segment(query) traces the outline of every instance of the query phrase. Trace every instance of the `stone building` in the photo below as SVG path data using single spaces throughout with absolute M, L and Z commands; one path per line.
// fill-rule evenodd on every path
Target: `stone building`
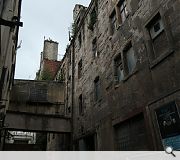
M 50 40 L 52 39 L 46 39 L 48 40 L 44 40 L 44 43 L 43 52 L 41 52 L 40 67 L 39 71 L 36 74 L 36 80 L 53 80 L 55 76 L 56 75 L 61 63 L 62 62 L 58 61 L 58 43 L 54 41 Z
M 68 114 L 72 117 L 73 145 L 75 150 L 119 150 L 123 151 L 132 150 L 162 150 L 166 146 L 172 146 L 176 149 L 180 149 L 180 117 L 179 113 L 180 109 L 180 53 L 179 49 L 180 45 L 180 4 L 179 0 L 162 0 L 158 1 L 150 0 L 92 0 L 88 8 L 82 7 L 85 11 L 77 13 L 77 9 L 74 10 L 75 24 L 75 31 L 62 63 L 59 73 L 60 77 L 62 71 L 66 86 L 65 93 L 66 109 Z M 80 18 L 80 21 L 75 20 Z
M 21 0 L 1 0 L 0 3 L 0 151 L 2 148 L 4 136 L 4 132 L 3 128 L 5 127 L 4 120 L 9 103 L 9 95 L 13 81 L 14 77 L 16 54 L 18 38 L 19 26 L 22 26 L 22 23 L 20 22 L 21 4 Z

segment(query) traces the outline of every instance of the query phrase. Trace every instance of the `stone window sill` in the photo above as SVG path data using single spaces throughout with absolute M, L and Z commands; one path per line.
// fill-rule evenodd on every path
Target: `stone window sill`
M 133 72 L 125 76 L 125 78 L 121 81 L 115 84 L 114 87 L 115 89 L 119 88 L 119 86 L 123 83 L 124 83 L 130 78 L 138 72 L 138 69 L 135 69 Z
M 155 67 L 165 59 L 170 56 L 170 55 L 174 53 L 174 50 L 172 49 L 163 54 L 158 57 L 150 62 L 150 68 L 153 69 Z
M 123 22 L 117 25 L 119 26 L 115 29 L 118 30 L 126 23 L 127 23 L 128 20 L 130 16 L 130 14 L 128 14 L 124 22 Z
M 128 76 L 127 74 L 123 80 L 123 82 L 125 82 L 139 71 L 138 70 L 136 67 L 135 70 L 131 73 L 128 74 Z

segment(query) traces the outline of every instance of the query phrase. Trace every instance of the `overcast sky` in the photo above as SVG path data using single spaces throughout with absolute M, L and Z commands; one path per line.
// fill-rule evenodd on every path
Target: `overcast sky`
M 20 30 L 19 37 L 19 41 L 23 40 L 20 48 L 17 53 L 16 69 L 15 78 L 18 79 L 34 79 L 37 71 L 38 71 L 40 63 L 40 54 L 43 48 L 44 35 L 48 40 L 49 36 L 52 40 L 59 42 L 59 58 L 62 58 L 62 56 L 65 52 L 66 47 L 68 43 L 68 28 L 71 24 L 73 20 L 73 9 L 76 4 L 80 4 L 88 6 L 91 0 L 23 0 L 22 6 L 21 21 L 25 24 Z

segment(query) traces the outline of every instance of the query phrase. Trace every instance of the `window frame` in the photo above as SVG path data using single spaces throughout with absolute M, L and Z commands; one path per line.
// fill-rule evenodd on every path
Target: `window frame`
M 78 36 L 78 40 L 79 48 L 80 49 L 82 45 L 82 36 L 81 31 Z
M 119 83 L 124 80 L 125 76 L 124 73 L 124 69 L 122 57 L 121 53 L 119 53 L 114 59 L 114 73 L 115 83 Z M 119 72 L 119 67 L 120 69 L 123 73 L 123 77 Z
M 174 53 L 175 48 L 174 45 L 175 44 L 173 38 L 172 32 L 170 26 L 167 21 L 167 20 L 164 15 L 162 8 L 161 8 L 156 12 L 154 13 L 149 17 L 147 19 L 144 26 L 144 32 L 146 39 L 146 43 L 147 51 L 149 59 L 150 69 L 152 69 L 157 66 L 160 62 L 167 58 L 167 57 L 173 53 Z M 157 20 L 159 16 L 162 21 L 164 27 L 163 31 L 162 31 L 154 38 L 155 40 L 158 36 L 164 32 L 166 36 L 168 44 L 168 48 L 167 51 L 158 56 L 155 55 L 155 53 L 153 45 L 153 39 L 151 37 L 149 30 L 150 27 L 155 20 L 156 18 Z
M 118 22 L 116 10 L 114 9 L 111 14 L 109 18 L 110 18 L 111 30 L 111 34 L 113 35 L 117 29 L 118 27 Z
M 80 61 L 78 63 L 78 78 L 79 80 L 82 76 L 82 59 L 80 59 Z
M 137 65 L 137 61 L 138 61 L 137 57 L 135 53 L 136 53 L 134 49 L 131 41 L 127 43 L 123 50 L 123 56 L 124 66 L 124 70 L 125 74 L 124 72 L 125 76 L 127 76 L 133 74 L 135 72 Z M 136 59 L 136 63 L 132 70 L 131 71 L 128 65 L 128 61 L 127 56 L 129 50 L 130 52 L 130 49 L 132 49 L 134 54 L 134 58 Z
M 100 84 L 100 80 L 99 76 L 97 76 L 94 81 L 94 98 L 95 102 L 98 102 L 101 98 L 101 90 L 100 92 L 101 88 Z
M 81 93 L 78 98 L 79 111 L 79 115 L 83 115 L 84 114 L 83 101 L 83 97 Z
M 119 13 L 118 15 L 119 21 L 119 23 L 120 25 L 124 23 L 128 17 L 129 15 L 129 13 L 127 9 L 127 0 L 120 0 L 117 5 L 117 9 Z M 124 19 L 122 18 L 123 16 L 124 14 Z

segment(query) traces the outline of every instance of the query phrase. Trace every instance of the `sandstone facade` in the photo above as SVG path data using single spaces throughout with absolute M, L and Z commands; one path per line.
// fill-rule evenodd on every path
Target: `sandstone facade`
M 176 133 L 177 139 L 180 134 L 179 124 L 180 96 L 180 53 L 179 49 L 180 45 L 180 17 L 179 13 L 180 9 L 180 4 L 178 0 L 161 0 L 157 1 L 151 0 L 92 0 L 86 11 L 79 15 L 81 18 L 81 22 L 75 24 L 77 29 L 73 37 L 63 60 L 61 68 L 65 73 L 66 92 L 65 96 L 67 111 L 72 116 L 73 126 L 73 145 L 75 150 L 163 150 L 163 146 L 168 145 L 167 137 L 173 137 L 171 131 Z M 168 125 L 164 130 L 161 128 L 167 124 L 171 118 L 171 108 L 176 115 L 171 130 L 167 132 Z M 162 111 L 164 115 L 159 115 Z M 173 129 L 178 128 L 178 132 Z M 164 118 L 162 123 L 161 116 Z M 167 111 L 168 105 L 170 109 Z
M 11 88 L 13 82 L 15 69 L 16 53 L 17 48 L 18 36 L 19 26 L 22 26 L 22 23 L 20 23 L 21 2 L 21 0 L 1 0 L 0 3 L 0 150 L 2 149 L 1 146 L 3 144 L 4 120 L 6 113 L 7 108 L 8 110 L 9 99 L 9 95 Z

